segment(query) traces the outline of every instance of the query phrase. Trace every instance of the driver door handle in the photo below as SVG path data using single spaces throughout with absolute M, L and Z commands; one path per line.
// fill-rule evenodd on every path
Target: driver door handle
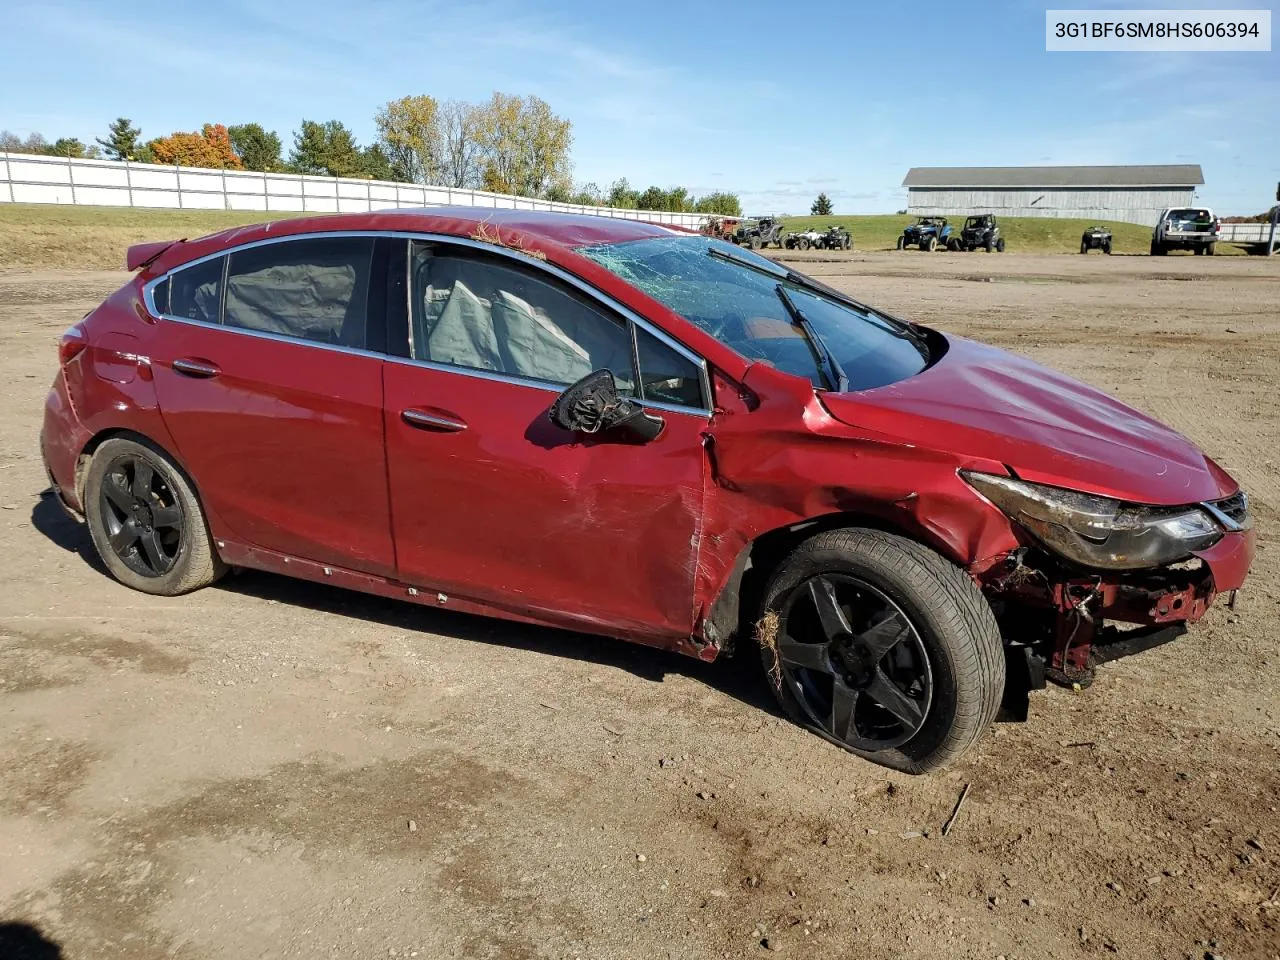
M 215 364 L 209 361 L 192 358 L 178 358 L 171 363 L 174 371 L 185 376 L 202 379 L 208 379 L 216 377 L 221 373 L 221 369 Z
M 401 411 L 401 419 L 410 426 L 420 429 L 441 432 L 459 432 L 467 429 L 467 424 L 460 420 L 414 408 L 408 408 Z

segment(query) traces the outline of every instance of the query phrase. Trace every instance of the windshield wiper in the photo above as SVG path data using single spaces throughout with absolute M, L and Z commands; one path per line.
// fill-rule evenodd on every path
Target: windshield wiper
M 809 320 L 799 308 L 782 283 L 778 283 L 775 287 L 776 293 L 792 317 L 795 324 L 801 328 L 822 363 L 826 368 L 826 380 L 838 392 L 846 392 L 849 388 L 849 379 L 825 342 L 817 332 Z
M 868 319 L 884 321 L 882 328 L 892 335 L 910 340 L 922 353 L 927 363 L 929 356 L 929 351 L 926 337 L 910 323 L 877 310 L 827 285 L 781 266 L 774 268 L 766 266 L 753 260 L 713 246 L 707 246 L 707 254 L 714 258 L 741 266 L 774 279 L 782 279 L 796 286 L 866 314 Z

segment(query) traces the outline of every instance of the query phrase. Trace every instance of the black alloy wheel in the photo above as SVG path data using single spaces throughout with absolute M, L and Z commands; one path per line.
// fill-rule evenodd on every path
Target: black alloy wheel
M 776 642 L 781 684 L 786 685 L 809 720 L 831 738 L 859 751 L 876 752 L 901 746 L 917 735 L 928 717 L 934 694 L 933 673 L 922 637 L 898 605 L 878 589 L 860 578 L 840 573 L 825 573 L 813 576 L 794 587 L 781 606 Z
M 181 502 L 159 471 L 143 457 L 135 455 L 118 458 L 112 462 L 102 480 L 99 496 L 102 521 L 111 550 L 132 571 L 143 577 L 158 578 L 172 570 L 180 555 L 184 540 L 185 514 Z

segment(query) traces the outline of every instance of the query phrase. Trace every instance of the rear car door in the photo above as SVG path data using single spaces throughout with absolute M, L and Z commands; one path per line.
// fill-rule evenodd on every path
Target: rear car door
M 709 418 L 705 369 L 699 358 L 548 268 L 462 243 L 414 242 L 408 252 L 410 329 L 401 359 L 389 359 L 385 372 L 388 464 L 400 579 L 545 620 L 641 638 L 688 637 L 694 624 L 693 578 L 702 507 L 704 455 L 700 438 Z M 548 409 L 564 386 L 601 367 L 612 370 L 621 391 L 642 400 L 667 421 L 660 436 L 644 445 L 575 437 L 550 423 Z M 637 377 L 637 353 L 644 373 Z
M 161 316 L 151 362 L 160 409 L 182 462 L 195 479 L 201 498 L 236 540 L 283 554 L 382 575 L 394 575 L 382 423 L 385 267 L 372 236 L 304 236 L 251 245 L 178 269 L 149 288 L 153 307 Z

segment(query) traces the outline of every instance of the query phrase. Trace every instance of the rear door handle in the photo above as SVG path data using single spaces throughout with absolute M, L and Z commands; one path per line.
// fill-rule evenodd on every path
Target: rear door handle
M 401 411 L 401 418 L 408 425 L 420 429 L 442 432 L 459 432 L 464 430 L 468 427 L 463 421 L 413 408 L 408 408 Z
M 192 378 L 207 379 L 217 377 L 221 372 L 220 368 L 212 362 L 190 358 L 180 358 L 172 361 L 172 368 L 178 373 Z

